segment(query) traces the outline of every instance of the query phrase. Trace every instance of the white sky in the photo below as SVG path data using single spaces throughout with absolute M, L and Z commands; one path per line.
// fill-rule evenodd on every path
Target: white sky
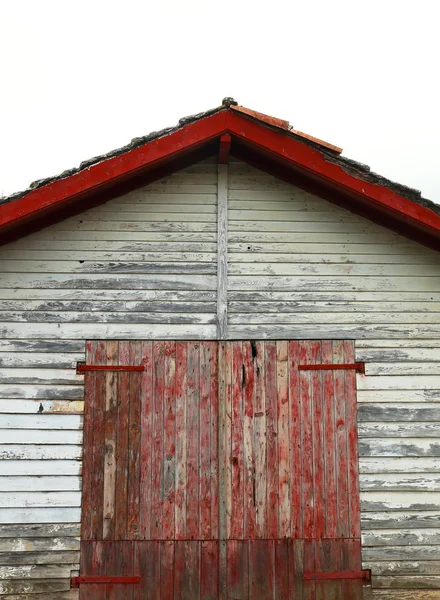
M 0 193 L 8 194 L 26 187 L 32 181 L 77 165 L 83 160 L 127 143 L 130 139 L 176 123 L 180 117 L 220 105 L 223 96 L 233 96 L 240 104 L 290 121 L 295 128 L 345 148 L 344 155 L 370 165 L 372 169 L 392 179 L 420 189 L 425 196 L 440 203 L 440 89 L 439 76 L 440 36 L 438 31 L 440 0 L 225 0 L 221 2 L 189 0 L 72 0 L 0 0 Z

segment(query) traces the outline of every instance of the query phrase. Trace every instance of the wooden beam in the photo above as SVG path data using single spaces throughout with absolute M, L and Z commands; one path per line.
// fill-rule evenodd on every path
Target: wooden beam
M 231 144 L 231 134 L 223 134 L 220 138 L 219 150 L 218 161 L 219 164 L 228 164 L 230 152 Z
M 220 340 L 226 339 L 227 335 L 228 320 L 227 307 L 227 256 L 228 234 L 228 209 L 227 205 L 228 199 L 228 168 L 227 164 L 218 164 L 218 212 L 217 247 L 217 335 Z

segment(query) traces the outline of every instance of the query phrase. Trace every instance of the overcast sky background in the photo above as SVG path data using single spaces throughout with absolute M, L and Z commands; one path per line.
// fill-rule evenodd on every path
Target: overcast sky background
M 240 0 L 216 2 L 208 0 L 74 0 L 0 0 L 0 195 L 26 188 L 30 182 L 78 165 L 83 160 L 125 144 L 131 139 L 176 123 L 180 117 L 220 105 L 224 96 L 233 96 L 242 105 L 288 120 L 297 129 L 343 147 L 345 156 L 364 162 L 383 175 L 421 190 L 426 197 L 440 203 L 440 133 L 439 32 L 440 2 L 436 0 Z

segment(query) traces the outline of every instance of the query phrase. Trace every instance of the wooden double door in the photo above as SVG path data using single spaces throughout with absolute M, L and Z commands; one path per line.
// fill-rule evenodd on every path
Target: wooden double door
M 352 341 L 114 342 L 87 342 L 85 373 L 85 399 L 81 563 L 79 584 L 81 600 L 152 599 L 345 599 L 362 598 L 358 477 L 355 369 L 334 367 L 355 361 Z

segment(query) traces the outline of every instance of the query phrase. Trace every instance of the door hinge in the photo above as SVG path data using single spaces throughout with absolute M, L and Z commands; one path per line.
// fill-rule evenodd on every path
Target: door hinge
M 77 374 L 81 374 L 85 372 L 96 371 L 118 371 L 123 372 L 136 371 L 138 372 L 147 370 L 146 369 L 145 365 L 89 365 L 83 362 L 77 362 Z

